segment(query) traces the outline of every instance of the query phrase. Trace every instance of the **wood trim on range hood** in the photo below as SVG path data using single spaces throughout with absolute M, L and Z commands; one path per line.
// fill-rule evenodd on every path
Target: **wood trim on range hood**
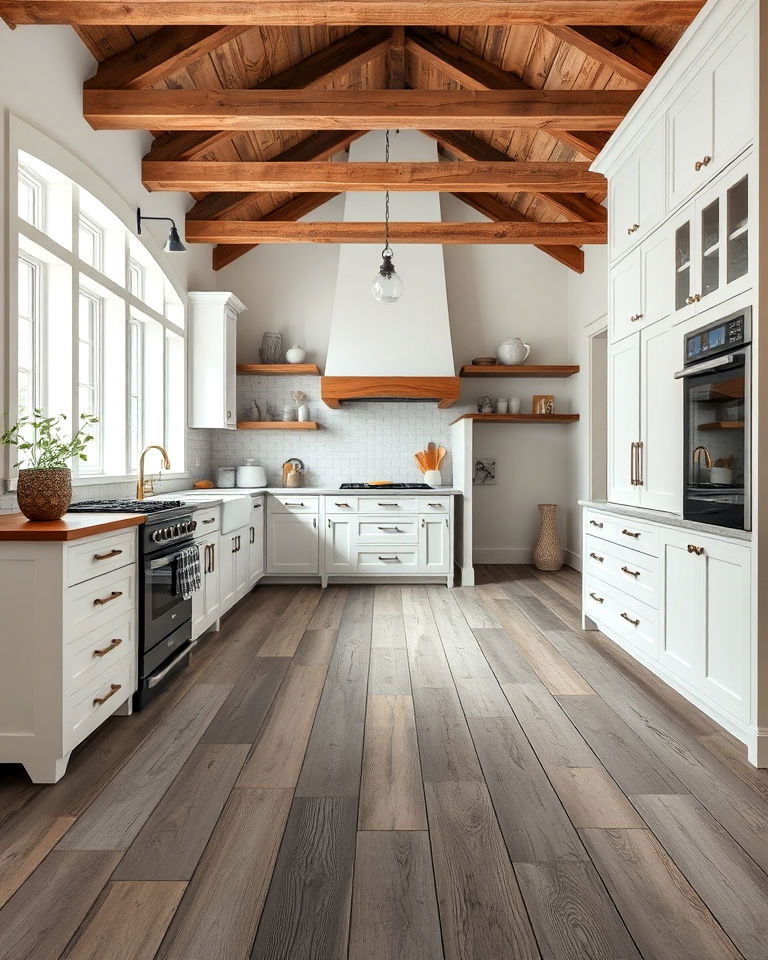
M 321 398 L 328 407 L 338 409 L 342 401 L 367 400 L 401 400 L 437 401 L 438 407 L 447 408 L 453 405 L 459 397 L 460 381 L 459 377 L 359 377 L 325 376 L 321 379 Z

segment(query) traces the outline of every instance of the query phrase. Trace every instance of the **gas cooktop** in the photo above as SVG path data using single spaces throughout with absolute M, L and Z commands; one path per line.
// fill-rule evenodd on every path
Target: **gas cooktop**
M 432 489 L 427 483 L 388 483 L 384 484 L 360 483 L 341 483 L 340 489 L 372 489 L 376 490 L 383 489 L 410 490 Z
M 134 500 L 107 500 L 101 501 L 96 500 L 74 503 L 69 506 L 68 511 L 89 513 L 114 512 L 150 514 L 186 506 L 184 501 L 176 500 L 158 501 Z

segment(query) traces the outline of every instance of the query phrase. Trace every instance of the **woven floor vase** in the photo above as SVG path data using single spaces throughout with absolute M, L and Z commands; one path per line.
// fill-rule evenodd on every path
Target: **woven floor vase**
M 559 570 L 563 564 L 563 553 L 559 542 L 556 523 L 557 504 L 539 504 L 540 522 L 538 536 L 533 556 L 535 567 L 540 570 L 551 572 Z

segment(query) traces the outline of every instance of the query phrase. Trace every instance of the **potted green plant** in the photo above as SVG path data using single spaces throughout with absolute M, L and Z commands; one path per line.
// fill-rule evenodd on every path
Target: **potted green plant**
M 81 414 L 81 426 L 69 437 L 64 436 L 64 427 L 67 417 L 63 413 L 52 417 L 44 416 L 44 410 L 37 408 L 32 415 L 23 416 L 0 437 L 0 443 L 16 447 L 20 454 L 17 493 L 19 509 L 29 520 L 38 521 L 58 520 L 64 515 L 71 501 L 71 471 L 69 465 L 73 459 L 87 460 L 85 449 L 94 438 L 90 431 L 92 425 L 98 422 L 98 418 L 90 414 Z

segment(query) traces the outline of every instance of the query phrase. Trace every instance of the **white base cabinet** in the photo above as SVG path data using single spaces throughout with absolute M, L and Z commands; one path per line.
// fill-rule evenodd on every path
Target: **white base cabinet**
M 267 572 L 272 575 L 319 575 L 319 551 L 318 516 L 270 514 L 268 520 L 267 551 Z
M 71 751 L 116 711 L 130 713 L 131 698 L 137 687 L 137 534 L 135 526 L 112 533 L 65 542 L 0 542 L 0 608 L 3 612 L 3 627 L 0 642 L 0 763 L 21 763 L 34 783 L 54 783 L 64 775 Z
M 419 572 L 425 574 L 443 575 L 449 573 L 451 568 L 451 526 L 449 516 L 442 516 L 429 515 L 420 517 L 419 542 Z

